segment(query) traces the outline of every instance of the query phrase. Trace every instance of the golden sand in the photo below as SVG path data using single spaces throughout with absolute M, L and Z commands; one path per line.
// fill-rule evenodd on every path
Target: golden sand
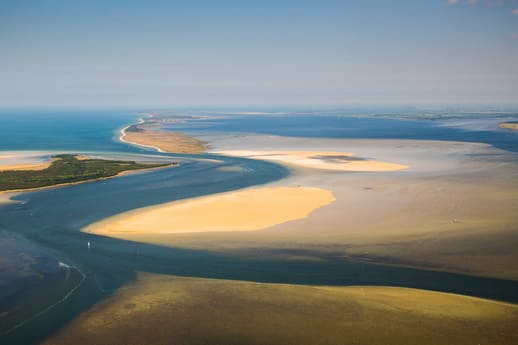
M 196 278 L 187 278 L 140 273 L 136 281 L 120 290 L 82 314 L 46 341 L 44 345 L 77 344 L 242 344 L 295 344 L 299 345 L 374 344 L 400 345 L 407 344 L 433 345 L 468 344 L 515 344 L 517 338 L 518 306 L 477 298 L 414 289 L 390 287 L 323 287 L 303 285 L 271 284 Z
M 272 161 L 276 161 L 291 165 L 318 169 L 357 172 L 370 172 L 393 171 L 407 169 L 409 166 L 394 163 L 384 162 L 365 159 L 358 157 L 351 153 L 328 151 L 271 151 L 239 150 L 224 150 L 214 152 L 220 154 Z
M 101 221 L 88 226 L 84 231 L 113 236 L 128 234 L 150 234 L 157 233 L 164 234 L 233 231 L 250 231 L 263 229 L 278 224 L 307 217 L 313 210 L 331 203 L 336 199 L 331 192 L 323 189 L 307 187 L 265 187 L 261 188 L 241 190 L 168 203 L 127 212 Z

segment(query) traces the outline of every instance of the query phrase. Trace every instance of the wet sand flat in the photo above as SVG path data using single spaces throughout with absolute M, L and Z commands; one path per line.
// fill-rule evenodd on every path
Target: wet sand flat
M 137 281 L 121 289 L 106 300 L 94 306 L 46 341 L 45 345 L 104 343 L 108 344 L 265 344 L 417 344 L 514 344 L 518 335 L 515 325 L 518 320 L 518 306 L 471 297 L 412 289 L 388 287 L 322 287 L 302 285 L 269 284 L 222 280 L 177 277 L 152 274 L 139 274 Z

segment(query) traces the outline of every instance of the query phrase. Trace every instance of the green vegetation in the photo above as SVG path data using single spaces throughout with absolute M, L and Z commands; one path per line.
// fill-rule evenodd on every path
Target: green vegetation
M 92 180 L 114 176 L 124 171 L 144 169 L 167 166 L 172 164 L 147 164 L 137 163 L 133 161 L 106 160 L 100 159 L 90 159 L 78 160 L 75 155 L 65 154 L 54 156 L 56 159 L 47 169 L 38 170 L 0 171 L 0 191 L 23 189 L 28 189 L 82 181 Z

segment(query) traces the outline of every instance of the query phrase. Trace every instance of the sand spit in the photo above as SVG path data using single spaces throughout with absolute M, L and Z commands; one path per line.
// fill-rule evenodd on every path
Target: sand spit
M 222 155 L 235 156 L 271 161 L 275 161 L 290 165 L 318 169 L 357 172 L 370 172 L 393 171 L 407 169 L 409 166 L 393 163 L 376 161 L 358 157 L 351 153 L 328 151 L 286 151 L 278 150 L 266 151 L 244 150 L 224 150 L 214 152 Z
M 119 140 L 126 143 L 153 149 L 159 152 L 181 153 L 194 154 L 202 153 L 206 151 L 207 147 L 204 142 L 193 137 L 188 136 L 179 132 L 165 131 L 157 129 L 151 129 L 143 128 L 145 125 L 145 120 L 141 119 L 138 124 L 125 127 L 120 132 Z
M 129 234 L 162 234 L 237 231 L 251 231 L 258 230 L 297 219 L 305 218 L 316 209 L 332 203 L 335 199 L 331 192 L 324 189 L 308 187 L 262 187 L 264 188 L 247 189 L 173 202 L 131 211 L 114 216 L 88 226 L 84 231 L 105 235 L 115 236 Z

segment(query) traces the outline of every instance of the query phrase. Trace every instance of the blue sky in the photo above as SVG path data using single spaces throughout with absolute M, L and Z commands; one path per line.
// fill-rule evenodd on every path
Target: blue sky
M 518 103 L 518 0 L 356 0 L 272 0 L 252 1 L 238 0 L 132 1 L 0 0 L 0 106 L 217 106 L 232 105 L 243 106 L 306 105 L 310 106 L 469 104 L 509 105 Z

